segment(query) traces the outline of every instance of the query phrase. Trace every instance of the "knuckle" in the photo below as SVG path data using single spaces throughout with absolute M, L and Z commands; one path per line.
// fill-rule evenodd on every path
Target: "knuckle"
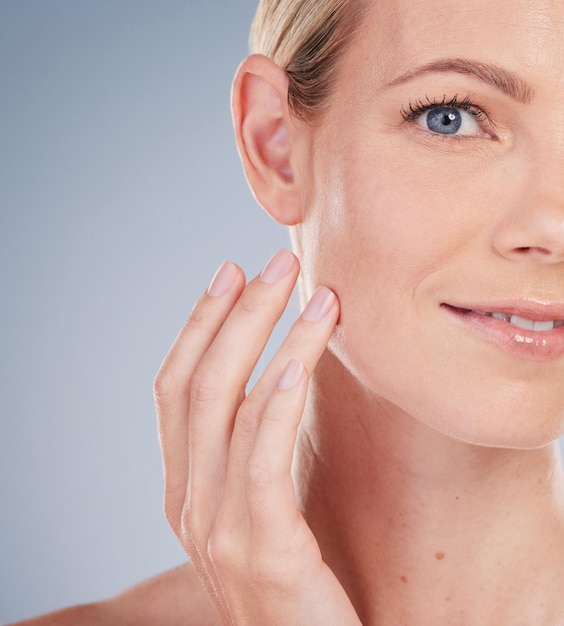
M 206 528 L 201 519 L 195 515 L 191 507 L 185 504 L 180 513 L 180 519 L 176 533 L 181 543 L 191 558 L 201 559 L 204 551 L 207 539 Z M 204 550 L 201 549 L 204 545 Z
M 195 545 L 198 552 L 205 552 L 210 534 L 210 530 L 214 524 L 215 515 L 210 506 L 210 496 L 190 490 L 190 491 L 183 503 L 180 512 L 180 523 L 181 535 L 189 545 Z
M 156 376 L 153 383 L 153 394 L 155 403 L 158 408 L 166 407 L 176 402 L 184 391 L 183 383 L 178 377 L 173 375 L 172 371 L 163 366 L 159 371 Z
M 252 314 L 256 313 L 257 311 L 261 309 L 264 303 L 262 298 L 253 290 L 248 289 L 243 292 L 238 301 L 237 306 L 243 313 Z
M 221 389 L 220 377 L 217 373 L 210 371 L 210 368 L 201 368 L 195 372 L 190 385 L 190 404 L 196 406 L 204 405 L 209 403 L 217 398 Z
M 237 543 L 235 533 L 230 531 L 223 525 L 214 524 L 208 540 L 207 550 L 209 557 L 215 565 L 225 568 L 232 564 L 236 558 L 237 554 Z
M 174 366 L 174 361 L 171 357 L 173 348 L 165 358 L 153 381 L 153 391 L 155 402 L 158 406 L 167 406 L 175 401 L 186 392 L 187 383 L 183 372 L 179 372 Z M 184 336 L 183 343 L 185 343 L 183 350 L 188 352 L 190 349 L 190 336 L 198 335 L 200 333 L 209 334 L 210 318 L 206 313 L 203 306 L 198 302 L 188 318 L 185 322 L 179 336 Z
M 157 373 L 154 379 L 153 384 L 153 393 L 156 404 L 161 404 L 162 399 L 170 395 L 170 379 L 163 367 L 162 367 Z
M 271 487 L 274 477 L 273 472 L 271 467 L 263 462 L 259 462 L 250 458 L 246 467 L 245 478 L 246 484 L 251 494 L 255 494 Z
M 206 532 L 204 509 L 204 502 L 199 507 L 195 499 L 186 494 L 186 485 L 181 490 L 180 485 L 170 485 L 166 482 L 164 497 L 164 511 L 167 521 L 185 549 L 193 551 L 193 546 L 198 546 L 205 542 Z
M 243 433 L 247 435 L 251 435 L 255 433 L 260 423 L 260 419 L 256 407 L 252 407 L 249 399 L 247 399 L 241 406 L 237 414 L 237 426 L 241 431 Z

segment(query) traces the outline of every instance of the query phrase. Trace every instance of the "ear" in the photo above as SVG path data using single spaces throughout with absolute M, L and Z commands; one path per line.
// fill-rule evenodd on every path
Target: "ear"
M 270 59 L 262 55 L 252 55 L 245 60 L 238 69 L 234 80 L 232 92 L 232 112 L 238 148 L 248 182 L 259 204 L 277 221 L 283 224 L 292 225 L 299 223 L 302 218 L 301 196 L 292 166 L 292 135 L 296 129 L 288 104 L 288 75 Z

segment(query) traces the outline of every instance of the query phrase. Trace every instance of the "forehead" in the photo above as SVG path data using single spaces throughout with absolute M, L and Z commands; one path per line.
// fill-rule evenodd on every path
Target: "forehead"
M 379 79 L 391 79 L 417 65 L 443 58 L 465 58 L 501 65 L 522 75 L 533 83 L 550 78 L 551 82 L 563 82 L 564 52 L 564 0 L 461 0 L 372 0 L 351 52 L 365 67 L 377 67 Z

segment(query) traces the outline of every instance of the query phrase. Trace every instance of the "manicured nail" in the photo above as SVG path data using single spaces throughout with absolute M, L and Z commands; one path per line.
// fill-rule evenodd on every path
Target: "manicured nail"
M 260 275 L 260 279 L 264 282 L 269 283 L 276 283 L 286 276 L 292 268 L 294 263 L 294 256 L 290 251 L 283 249 L 274 254 L 274 255 L 265 266 Z
M 278 390 L 289 390 L 296 386 L 300 379 L 304 370 L 304 366 L 298 361 L 293 359 L 288 362 L 279 381 L 278 386 Z
M 334 293 L 329 289 L 322 286 L 317 289 L 305 308 L 302 314 L 302 318 L 306 321 L 315 322 L 319 321 L 327 314 L 336 298 Z
M 236 266 L 232 263 L 225 261 L 219 268 L 213 278 L 207 290 L 208 295 L 215 297 L 219 297 L 225 294 L 233 284 L 237 274 Z

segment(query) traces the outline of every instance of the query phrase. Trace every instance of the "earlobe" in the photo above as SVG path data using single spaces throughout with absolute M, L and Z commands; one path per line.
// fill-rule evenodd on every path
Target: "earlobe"
M 298 224 L 302 219 L 301 198 L 292 166 L 292 117 L 287 103 L 288 79 L 287 74 L 269 59 L 261 55 L 253 55 L 245 60 L 238 69 L 233 85 L 232 100 L 233 119 L 238 147 L 248 182 L 258 202 L 276 221 L 288 225 Z

